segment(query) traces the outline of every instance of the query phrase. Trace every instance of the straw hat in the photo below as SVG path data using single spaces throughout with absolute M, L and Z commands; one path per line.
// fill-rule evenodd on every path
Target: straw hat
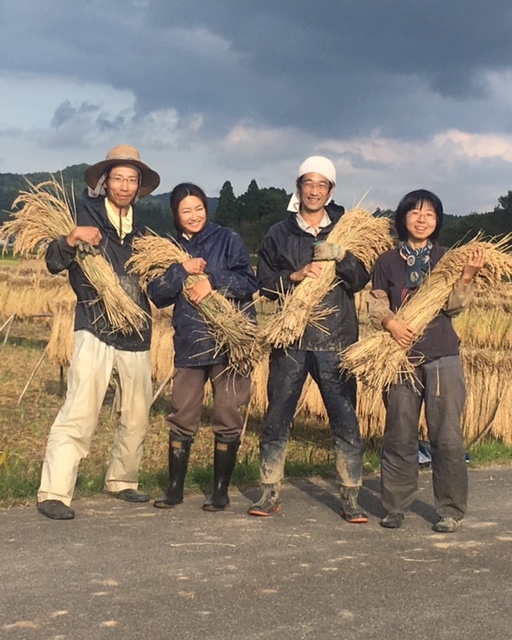
M 133 166 L 139 170 L 141 174 L 141 184 L 139 192 L 140 198 L 148 195 L 157 188 L 160 182 L 160 176 L 140 160 L 140 155 L 137 149 L 131 146 L 125 145 L 118 145 L 109 151 L 104 161 L 101 161 L 91 166 L 85 171 L 84 176 L 86 183 L 91 189 L 95 189 L 101 177 L 109 167 L 117 165 L 129 165 Z

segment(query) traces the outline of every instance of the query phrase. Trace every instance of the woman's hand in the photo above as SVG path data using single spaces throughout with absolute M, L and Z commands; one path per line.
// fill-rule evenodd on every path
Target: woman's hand
M 389 319 L 383 324 L 384 328 L 390 332 L 393 338 L 401 347 L 406 348 L 410 347 L 417 339 L 417 335 L 413 328 L 393 317 Z
M 465 284 L 469 284 L 480 270 L 485 264 L 486 258 L 486 253 L 484 247 L 477 247 L 469 254 L 467 262 L 463 270 L 462 274 L 461 279 Z
M 187 295 L 189 299 L 193 304 L 197 305 L 207 297 L 212 290 L 213 290 L 209 280 L 207 278 L 199 280 L 189 287 L 186 288 Z
M 200 258 L 192 258 L 183 262 L 182 265 L 189 275 L 202 275 L 204 274 L 207 263 L 204 259 Z

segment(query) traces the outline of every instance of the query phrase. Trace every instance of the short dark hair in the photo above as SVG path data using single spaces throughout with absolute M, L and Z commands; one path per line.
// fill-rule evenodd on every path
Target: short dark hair
M 181 230 L 178 219 L 178 211 L 180 203 L 188 196 L 195 196 L 201 201 L 205 208 L 207 218 L 208 216 L 208 200 L 206 194 L 199 186 L 192 183 L 180 183 L 174 187 L 170 195 L 170 207 L 174 219 L 175 227 L 179 230 Z
M 441 201 L 437 195 L 427 190 L 419 189 L 408 193 L 401 199 L 397 207 L 395 215 L 395 227 L 400 240 L 406 241 L 408 236 L 405 219 L 408 212 L 427 203 L 431 205 L 435 211 L 437 220 L 436 227 L 429 239 L 435 241 L 438 237 L 442 226 L 443 218 L 443 206 Z

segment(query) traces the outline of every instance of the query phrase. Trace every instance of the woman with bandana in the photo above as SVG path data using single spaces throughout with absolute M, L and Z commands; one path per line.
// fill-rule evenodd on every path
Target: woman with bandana
M 405 380 L 391 386 L 384 396 L 387 413 L 381 457 L 381 492 L 383 505 L 388 514 L 379 522 L 385 528 L 399 528 L 413 500 L 418 484 L 418 425 L 423 402 L 431 447 L 434 495 L 439 521 L 432 526 L 435 532 L 448 533 L 455 532 L 466 512 L 468 484 L 464 445 L 460 422 L 466 395 L 465 383 L 459 351 L 459 341 L 450 319 L 468 305 L 472 292 L 472 281 L 485 262 L 485 252 L 478 248 L 471 254 L 443 310 L 432 322 L 419 341 L 413 328 L 397 319 L 395 314 L 399 307 L 416 292 L 425 277 L 437 264 L 447 250 L 436 243 L 443 221 L 443 206 L 437 195 L 425 190 L 417 190 L 404 195 L 396 210 L 395 225 L 401 246 L 383 254 L 377 261 L 374 270 L 369 305 L 370 318 L 375 327 L 386 329 L 402 347 L 409 348 L 409 358 L 415 365 L 416 381 Z

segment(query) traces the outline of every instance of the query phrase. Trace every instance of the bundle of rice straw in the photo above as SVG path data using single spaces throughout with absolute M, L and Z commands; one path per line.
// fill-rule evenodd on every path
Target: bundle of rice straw
M 72 356 L 74 345 L 74 321 L 76 301 L 69 301 L 59 302 L 55 306 L 50 338 L 47 347 L 48 355 L 52 361 L 61 366 L 69 366 Z
M 503 279 L 512 277 L 512 247 L 508 244 L 512 236 L 509 235 L 498 240 L 483 241 L 481 234 L 467 244 L 447 251 L 430 274 L 423 282 L 416 293 L 396 312 L 396 318 L 412 327 L 420 339 L 428 326 L 445 306 L 454 284 L 460 277 L 469 255 L 477 246 L 486 250 L 486 263 L 474 279 L 476 289 L 490 290 L 501 286 Z M 344 367 L 366 386 L 376 391 L 384 390 L 399 380 L 414 377 L 414 366 L 408 359 L 408 349 L 401 347 L 388 332 L 382 330 L 372 334 L 343 351 L 341 355 Z
M 505 350 L 471 349 L 462 349 L 461 354 L 467 386 L 467 397 L 462 420 L 463 433 L 467 442 L 478 442 L 487 436 L 501 440 L 508 444 L 512 443 L 512 427 L 510 419 L 512 408 L 512 354 Z
M 21 209 L 11 214 L 14 220 L 4 223 L 0 229 L 0 241 L 15 236 L 13 251 L 14 255 L 26 256 L 33 252 L 42 258 L 49 242 L 61 236 L 67 236 L 76 225 L 75 208 L 68 197 L 63 186 L 53 178 L 34 186 L 28 181 L 31 190 L 22 192 L 13 203 L 13 208 L 23 204 Z M 118 277 L 107 260 L 101 255 L 82 254 L 78 252 L 75 258 L 90 283 L 103 303 L 107 317 L 114 330 L 127 334 L 142 330 L 148 322 L 147 314 L 129 296 L 122 287 Z
M 262 344 L 277 348 L 286 348 L 296 341 L 301 339 L 309 323 L 322 329 L 321 321 L 332 311 L 322 307 L 320 303 L 336 283 L 336 262 L 331 260 L 318 262 L 323 266 L 320 278 L 306 278 L 288 293 L 281 296 L 281 306 L 279 311 L 268 320 L 261 332 Z M 381 253 L 393 247 L 393 241 L 390 235 L 390 219 L 382 217 L 376 217 L 362 208 L 355 207 L 344 214 L 326 238 L 328 242 L 336 243 L 356 256 L 364 265 L 368 271 L 372 268 L 373 263 Z
M 236 308 L 234 304 L 218 291 L 213 291 L 196 306 L 204 321 L 210 334 L 216 342 L 216 354 L 227 353 L 230 368 L 241 375 L 248 375 L 254 366 L 261 358 L 259 343 L 256 339 L 258 331 L 257 327 L 244 312 Z M 182 263 L 192 257 L 181 246 L 171 239 L 161 237 L 155 234 L 150 234 L 135 240 L 133 244 L 133 254 L 128 263 L 133 272 L 137 274 L 144 286 L 157 277 L 162 276 L 171 264 Z M 185 282 L 183 294 L 188 301 L 187 287 L 202 279 L 206 279 L 207 275 L 189 275 Z
M 174 370 L 174 330 L 172 324 L 172 308 L 158 309 L 152 307 L 152 314 L 153 322 L 151 344 L 150 352 L 152 377 L 156 384 L 159 386 L 170 379 Z

